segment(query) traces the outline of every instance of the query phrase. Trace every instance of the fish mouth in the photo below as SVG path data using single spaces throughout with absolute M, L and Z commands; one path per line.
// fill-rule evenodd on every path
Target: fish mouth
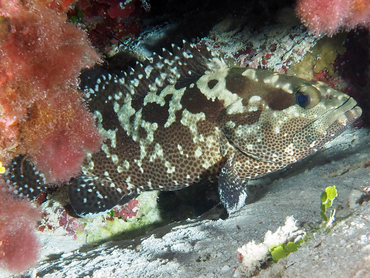
M 333 111 L 330 112 L 331 116 L 335 119 L 336 119 L 333 123 L 337 122 L 337 123 L 342 125 L 344 126 L 348 126 L 350 125 L 362 115 L 362 110 L 358 105 L 357 107 L 357 102 L 351 97 L 349 97 L 342 105 L 338 107 Z
M 344 114 L 344 116 L 346 117 L 348 124 L 346 125 L 350 125 L 358 119 L 362 114 L 362 110 L 359 106 L 355 106 L 349 110 L 347 110 Z
M 362 115 L 362 109 L 358 106 L 356 101 L 352 97 L 348 97 L 348 99 L 341 105 L 333 109 L 330 109 L 321 116 L 315 121 L 301 129 L 299 133 L 305 133 L 306 135 L 302 142 L 302 137 L 297 132 L 293 138 L 293 142 L 296 147 L 300 148 L 309 146 L 313 148 L 313 149 L 317 149 L 321 147 L 326 143 L 332 140 L 338 136 L 342 133 Z
M 323 134 L 326 134 L 325 139 L 327 139 L 326 142 L 330 141 L 339 135 L 343 132 L 359 118 L 362 114 L 362 110 L 357 104 L 356 100 L 351 97 L 347 97 L 349 98 L 340 106 L 334 109 L 329 111 L 323 115 L 322 127 L 325 128 L 326 126 L 326 133 L 323 129 Z

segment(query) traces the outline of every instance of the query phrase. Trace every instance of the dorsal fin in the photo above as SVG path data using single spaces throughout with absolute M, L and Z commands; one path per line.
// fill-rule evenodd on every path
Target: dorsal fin
M 81 86 L 85 92 L 86 100 L 90 100 L 92 96 L 99 92 L 99 99 L 104 98 L 104 95 L 107 94 L 106 99 L 113 98 L 110 92 L 120 92 L 124 95 L 131 94 L 134 98 L 143 97 L 149 92 L 155 92 L 160 90 L 170 84 L 178 84 L 182 86 L 197 79 L 207 71 L 217 70 L 223 62 L 221 59 L 213 57 L 207 47 L 203 45 L 198 50 L 197 46 L 184 41 L 182 48 L 172 44 L 172 51 L 165 49 L 162 50 L 162 56 L 154 52 L 153 55 L 143 62 L 137 62 L 135 66 L 118 74 L 109 74 L 107 70 L 99 69 L 101 75 L 94 84 L 91 79 L 90 85 Z

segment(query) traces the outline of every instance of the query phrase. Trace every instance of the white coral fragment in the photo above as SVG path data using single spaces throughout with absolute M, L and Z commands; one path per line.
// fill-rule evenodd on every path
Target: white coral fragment
M 284 226 L 280 226 L 273 234 L 270 230 L 266 232 L 265 237 L 263 243 L 256 244 L 253 240 L 244 245 L 238 249 L 238 253 L 240 254 L 241 264 L 236 270 L 234 274 L 234 277 L 248 276 L 253 274 L 259 267 L 267 258 L 269 254 L 269 247 L 282 243 L 287 242 L 298 229 L 296 222 L 292 216 L 287 216 Z

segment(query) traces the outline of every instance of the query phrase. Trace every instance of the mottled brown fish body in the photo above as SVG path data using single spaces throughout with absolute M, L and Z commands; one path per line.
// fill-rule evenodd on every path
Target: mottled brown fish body
M 361 115 L 361 110 L 353 99 L 321 82 L 314 82 L 266 71 L 234 67 L 229 68 L 221 59 L 207 58 L 193 47 L 183 51 L 175 47 L 174 54 L 165 51 L 163 58 L 157 55 L 146 64 L 140 64 L 130 73 L 122 76 L 102 75 L 94 89 L 85 90 L 89 97 L 89 108 L 94 112 L 100 133 L 106 138 L 100 152 L 91 155 L 83 169 L 83 175 L 71 183 L 70 190 L 71 204 L 79 215 L 109 208 L 120 202 L 126 201 L 145 190 L 175 190 L 201 182 L 219 182 L 220 197 L 229 212 L 239 209 L 245 202 L 247 181 L 278 170 L 311 154 L 345 130 L 351 123 Z M 197 73 L 198 64 L 202 71 Z
M 228 67 L 223 60 L 211 56 L 209 51 L 204 48 L 198 49 L 185 43 L 183 48 L 173 46 L 172 53 L 163 49 L 163 57 L 156 54 L 143 63 L 137 63 L 134 69 L 116 74 L 109 73 L 103 69 L 94 69 L 86 79 L 85 85 L 81 85 L 85 93 L 85 101 L 96 120 L 99 131 L 105 139 L 99 152 L 88 155 L 80 176 L 72 180 L 68 186 L 69 199 L 76 214 L 82 216 L 111 209 L 115 205 L 124 203 L 146 190 L 175 190 L 199 183 L 218 182 L 220 199 L 230 214 L 245 205 L 248 180 L 258 178 L 283 168 L 313 153 L 347 129 L 362 113 L 355 100 L 347 95 L 331 88 L 322 82 L 311 81 L 267 71 L 236 67 Z M 24 157 L 17 157 L 7 172 L 7 182 L 18 189 L 19 195 L 31 197 L 39 194 L 45 187 L 43 174 L 38 172 Z

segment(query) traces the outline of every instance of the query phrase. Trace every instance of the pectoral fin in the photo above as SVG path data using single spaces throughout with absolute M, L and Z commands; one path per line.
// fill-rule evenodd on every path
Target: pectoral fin
M 220 199 L 229 214 L 231 214 L 241 209 L 245 204 L 247 197 L 247 187 L 246 189 L 247 180 L 240 178 L 234 170 L 233 168 L 234 158 L 233 154 L 227 161 L 223 167 L 222 166 L 221 172 L 219 178 L 219 191 Z

